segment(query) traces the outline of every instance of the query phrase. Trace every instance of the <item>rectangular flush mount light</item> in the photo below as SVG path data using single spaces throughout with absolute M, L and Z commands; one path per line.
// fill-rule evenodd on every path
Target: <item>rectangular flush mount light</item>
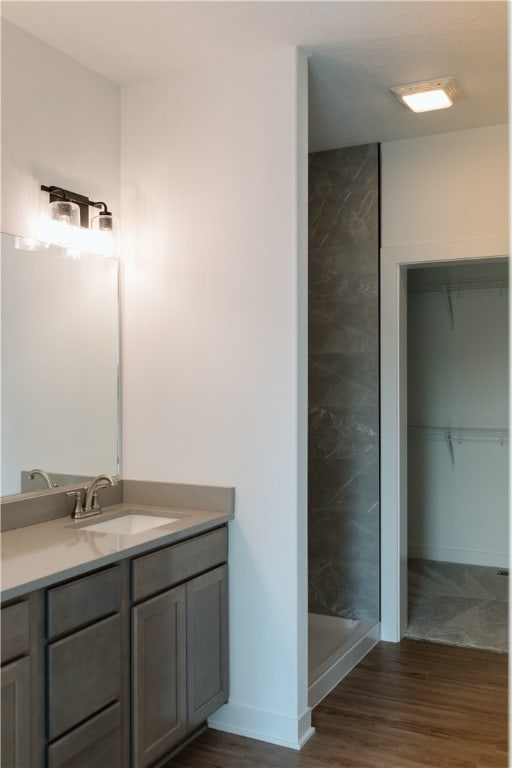
M 458 90 L 453 78 L 443 78 L 402 86 L 394 87 L 390 89 L 400 103 L 417 113 L 447 108 L 453 105 L 455 101 L 461 98 L 461 94 Z

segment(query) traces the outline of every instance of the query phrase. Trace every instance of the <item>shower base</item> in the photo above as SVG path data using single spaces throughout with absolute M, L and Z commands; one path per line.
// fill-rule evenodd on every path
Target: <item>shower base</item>
M 308 638 L 309 642 L 308 659 L 309 666 L 308 685 L 308 705 L 314 707 L 356 666 L 379 640 L 380 632 L 380 624 L 373 622 L 347 619 L 310 613 L 308 619 Z

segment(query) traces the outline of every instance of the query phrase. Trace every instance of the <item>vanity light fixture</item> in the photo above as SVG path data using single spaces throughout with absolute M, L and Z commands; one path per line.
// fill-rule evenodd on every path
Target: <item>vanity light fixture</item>
M 401 104 L 407 107 L 416 113 L 448 108 L 452 106 L 454 102 L 462 98 L 461 94 L 457 87 L 453 78 L 438 78 L 438 79 L 421 82 L 403 86 L 392 87 L 390 90 Z
M 68 254 L 75 258 L 79 258 L 81 250 L 107 256 L 116 256 L 116 231 L 115 220 L 106 203 L 102 201 L 92 201 L 87 197 L 56 186 L 48 186 L 42 185 L 41 190 L 49 194 L 49 215 L 45 217 L 46 221 L 44 227 L 43 238 L 67 248 Z M 98 215 L 90 219 L 90 208 L 100 209 Z

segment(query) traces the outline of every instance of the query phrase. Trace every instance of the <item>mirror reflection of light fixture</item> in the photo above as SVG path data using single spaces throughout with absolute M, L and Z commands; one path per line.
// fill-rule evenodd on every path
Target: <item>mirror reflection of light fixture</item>
M 79 258 L 81 251 L 95 253 L 105 256 L 115 257 L 117 253 L 117 228 L 113 217 L 106 204 L 102 201 L 95 202 L 84 196 L 56 186 L 47 186 L 42 185 L 41 190 L 49 194 L 49 212 L 43 219 L 41 239 L 62 246 L 66 249 L 66 254 L 72 258 Z M 90 208 L 97 208 L 101 209 L 97 217 L 93 217 L 91 223 L 89 218 Z
M 407 107 L 416 113 L 448 108 L 461 98 L 461 94 L 457 87 L 453 78 L 439 78 L 434 80 L 425 81 L 408 85 L 393 87 L 390 90 L 401 104 Z
M 49 242 L 36 239 L 19 236 L 15 236 L 14 241 L 14 245 L 15 249 L 19 250 L 32 251 L 37 251 L 49 248 L 50 244 Z

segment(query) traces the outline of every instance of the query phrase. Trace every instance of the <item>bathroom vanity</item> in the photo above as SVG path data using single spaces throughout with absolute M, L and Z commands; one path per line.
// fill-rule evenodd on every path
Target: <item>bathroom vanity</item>
M 1 742 L 3 767 L 60 768 L 86 766 L 118 768 L 158 766 L 204 727 L 207 717 L 228 699 L 227 524 L 233 509 L 207 510 L 136 504 L 140 515 L 175 519 L 145 531 L 121 534 L 87 530 L 94 522 L 120 521 L 132 505 L 121 503 L 105 509 L 102 515 L 77 523 L 63 517 L 2 533 L 2 723 Z

